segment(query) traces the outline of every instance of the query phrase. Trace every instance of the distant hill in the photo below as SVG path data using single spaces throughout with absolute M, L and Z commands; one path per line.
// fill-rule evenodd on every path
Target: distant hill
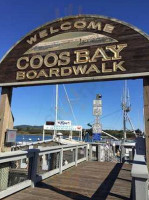
M 35 125 L 36 126 L 26 125 L 18 125 L 13 127 L 18 130 L 18 133 L 25 134 L 42 134 L 43 132 L 43 126 L 39 126 Z M 103 130 L 106 132 L 118 138 L 122 138 L 123 136 L 123 130 Z M 86 130 L 83 129 L 83 134 L 84 136 L 84 133 L 89 133 L 89 135 L 92 135 L 92 128 L 88 129 L 84 129 Z M 132 132 L 128 131 L 127 133 L 127 137 L 130 138 L 134 138 L 134 134 Z M 51 131 L 46 131 L 46 133 L 53 134 L 53 132 Z M 68 136 L 68 131 L 63 131 L 64 136 L 66 133 Z M 136 133 L 141 132 L 138 128 L 136 131 Z M 78 135 L 78 133 L 76 132 L 74 132 L 73 135 Z
M 43 128 L 43 126 L 39 126 L 35 125 L 37 126 L 27 125 L 18 125 L 13 127 L 17 128 L 15 129 L 19 128 L 17 129 L 22 128 L 28 128 L 26 127 L 33 128 Z
M 38 126 L 24 125 L 18 125 L 13 127 L 18 130 L 19 133 L 26 134 L 42 134 L 43 126 Z

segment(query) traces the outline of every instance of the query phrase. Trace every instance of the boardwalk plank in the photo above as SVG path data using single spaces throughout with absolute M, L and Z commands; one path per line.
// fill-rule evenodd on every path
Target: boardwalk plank
M 63 200 L 68 200 L 72 199 L 77 200 L 118 200 L 131 200 L 131 165 L 125 164 L 124 165 L 120 164 L 105 162 L 104 163 L 98 162 L 85 162 L 80 164 L 76 167 L 71 168 L 65 171 L 60 176 L 59 174 L 49 178 L 37 184 L 37 188 L 28 188 L 6 198 L 4 199 L 7 200 Z

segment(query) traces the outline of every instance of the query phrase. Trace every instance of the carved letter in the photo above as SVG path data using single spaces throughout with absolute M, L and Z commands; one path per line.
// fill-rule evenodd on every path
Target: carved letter
M 87 70 L 86 74 L 90 74 L 88 73 L 93 72 L 100 73 L 100 72 L 96 65 L 95 64 L 91 64 L 90 68 Z
M 59 68 L 50 68 L 49 72 L 49 76 L 52 77 L 52 75 L 55 75 L 57 77 L 61 76 L 59 74 Z
M 126 47 L 127 47 L 127 44 L 121 44 L 117 45 L 107 46 L 106 49 L 107 49 L 114 53 L 114 57 L 112 57 L 112 61 L 113 60 L 121 59 L 123 57 L 119 55 L 122 50 Z
M 74 27 L 78 29 L 84 29 L 86 26 L 86 21 L 77 21 L 74 23 Z
M 61 76 L 68 76 L 72 74 L 72 68 L 70 67 L 64 67 L 62 68 L 61 69 Z
M 48 36 L 47 30 L 46 29 L 44 30 L 39 32 L 39 34 L 40 38 L 44 38 L 44 37 Z
M 112 72 L 112 69 L 106 69 L 106 64 L 104 63 L 102 63 L 102 73 L 108 73 Z
M 16 76 L 16 80 L 21 80 L 25 79 L 25 72 L 23 71 L 18 71 Z
M 71 23 L 70 22 L 66 22 L 62 24 L 61 25 L 61 30 L 67 30 L 71 29 Z
M 76 61 L 74 61 L 74 64 L 85 63 L 87 63 L 89 60 L 89 51 L 85 49 L 83 50 L 77 50 L 73 52 L 76 54 Z
M 48 76 L 44 69 L 40 70 L 40 71 L 37 76 L 36 78 L 44 77 L 48 77 Z
M 58 61 L 58 56 L 54 53 L 50 53 L 46 55 L 44 59 L 44 63 L 46 66 L 47 67 L 52 67 L 56 65 Z M 52 62 L 49 61 L 53 60 L 52 61 Z M 51 56 L 51 60 L 50 58 Z
M 111 58 L 107 56 L 106 52 L 102 49 L 104 48 L 97 48 L 97 51 L 96 49 L 95 53 L 91 59 L 90 62 L 97 62 L 97 59 L 95 58 L 103 57 L 102 60 L 103 61 L 107 61 L 111 60 Z
M 41 67 L 43 63 L 43 59 L 41 55 L 37 55 L 33 56 L 30 60 L 30 64 L 31 68 L 36 69 L 40 68 Z M 36 64 L 34 63 L 37 62 Z
M 105 32 L 112 33 L 112 31 L 113 31 L 115 27 L 113 25 L 107 24 L 106 24 L 103 30 Z
M 59 29 L 54 29 L 54 27 L 50 27 L 50 32 L 51 34 L 55 33 L 59 31 Z
M 126 69 L 121 65 L 125 62 L 123 61 L 118 62 L 120 63 L 114 62 L 113 65 L 113 71 L 115 72 L 119 69 L 121 71 L 126 71 Z
M 26 68 L 29 66 L 28 61 L 29 63 L 29 58 L 27 57 L 22 57 L 18 59 L 17 62 L 17 68 L 21 70 L 27 69 Z M 21 65 L 21 61 L 22 63 L 23 65 Z M 26 64 L 24 64 L 24 63 L 25 63 Z
M 91 21 L 87 27 L 87 29 L 94 29 L 101 30 L 101 23 L 99 22 L 96 23 L 96 25 L 94 21 Z
M 61 54 L 60 52 L 59 58 L 62 59 L 58 61 L 58 66 L 59 66 L 63 65 L 61 66 L 68 65 L 70 62 L 70 52 L 62 52 Z M 62 63 L 62 61 L 63 61 L 63 62 Z
M 37 76 L 37 72 L 35 70 L 32 70 L 28 71 L 26 75 L 28 79 L 33 79 Z
M 27 40 L 27 43 L 31 45 L 37 41 L 37 35 L 35 34 L 32 38 L 31 36 L 29 40 Z
M 76 66 L 72 66 L 73 70 L 75 75 L 81 74 L 85 74 L 87 67 L 87 65 L 81 66 L 83 65 L 80 65 Z

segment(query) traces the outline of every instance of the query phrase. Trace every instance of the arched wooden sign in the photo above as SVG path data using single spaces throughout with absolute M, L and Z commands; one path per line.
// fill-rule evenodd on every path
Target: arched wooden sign
M 71 17 L 60 19 L 45 25 L 35 30 L 20 41 L 10 50 L 2 60 L 0 64 L 0 86 L 11 86 L 32 85 L 52 83 L 89 81 L 100 80 L 142 77 L 149 75 L 149 37 L 136 28 L 117 20 L 99 16 L 81 15 L 79 16 Z

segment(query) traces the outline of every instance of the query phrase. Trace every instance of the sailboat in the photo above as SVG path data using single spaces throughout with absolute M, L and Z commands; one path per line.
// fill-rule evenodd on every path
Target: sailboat
M 134 156 L 133 155 L 133 150 L 135 146 L 135 141 L 131 140 L 128 140 L 127 137 L 127 128 L 126 126 L 128 121 L 130 125 L 135 136 L 136 138 L 136 133 L 132 122 L 128 114 L 130 112 L 131 108 L 129 92 L 127 85 L 127 81 L 125 80 L 124 84 L 124 88 L 122 100 L 123 119 L 123 135 L 124 133 L 121 145 L 121 152 L 122 156 L 121 156 L 122 158 L 120 159 L 125 159 L 125 161 L 130 160 L 130 157 Z
M 58 89 L 59 89 L 57 84 L 56 87 L 56 94 L 55 111 L 55 120 L 54 125 L 49 125 L 46 123 L 43 127 L 43 141 L 45 141 L 45 131 L 48 130 L 53 130 L 53 141 L 60 142 L 58 143 L 65 144 L 71 144 L 82 143 L 82 126 L 80 125 L 75 125 L 77 126 L 71 125 L 71 120 L 58 120 Z M 68 96 L 68 94 L 66 90 L 66 88 L 63 84 L 64 89 L 68 102 L 70 106 L 71 111 L 74 118 L 75 119 L 76 119 L 74 114 L 72 106 Z M 73 137 L 73 131 L 77 131 L 79 132 L 79 136 L 80 140 L 74 140 Z M 67 131 L 69 131 L 69 134 L 67 138 L 63 138 L 62 130 L 63 132 L 64 130 Z

